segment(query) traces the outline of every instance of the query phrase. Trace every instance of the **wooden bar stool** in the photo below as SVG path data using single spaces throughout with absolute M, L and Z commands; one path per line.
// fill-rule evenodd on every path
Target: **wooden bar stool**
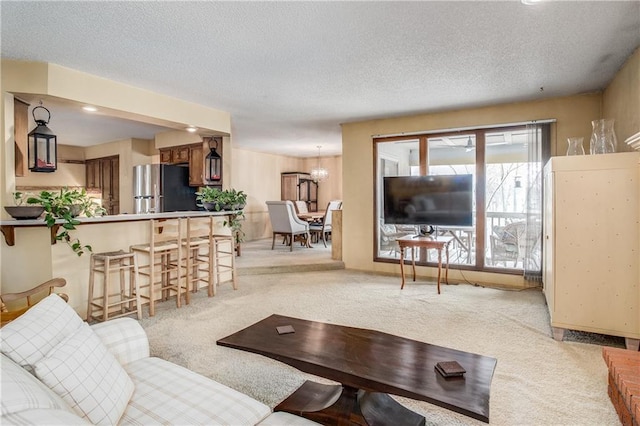
M 188 217 L 186 220 L 186 232 L 183 240 L 183 249 L 185 253 L 185 261 L 186 279 L 188 287 L 194 292 L 197 292 L 201 283 L 205 283 L 208 290 L 208 296 L 211 297 L 215 294 L 214 275 L 214 243 L 213 239 L 214 225 L 214 219 L 212 215 L 205 217 Z
M 231 278 L 233 289 L 237 290 L 237 275 L 235 265 L 235 242 L 232 236 L 213 234 L 214 260 L 214 265 L 216 280 L 215 279 L 216 286 L 221 284 L 221 275 L 227 273 L 231 274 Z M 213 291 L 215 295 L 215 286 Z
M 174 291 L 176 295 L 176 306 L 181 308 L 181 298 L 184 293 L 186 305 L 191 301 L 188 289 L 188 283 L 183 278 L 182 264 L 183 260 L 181 219 L 177 218 L 171 219 L 151 219 L 150 224 L 150 244 L 132 245 L 131 249 L 137 256 L 144 258 L 144 263 L 140 263 L 139 274 L 147 277 L 146 283 L 138 287 L 147 290 L 146 294 L 140 296 L 144 299 L 149 301 L 149 316 L 155 316 L 155 302 L 158 298 L 158 292 L 161 300 L 167 300 Z
M 135 253 L 120 250 L 115 252 L 93 253 L 90 258 L 90 269 L 87 320 L 107 321 L 108 319 L 130 315 L 135 313 L 138 319 L 142 319 L 140 299 L 138 288 L 138 268 Z M 110 285 L 111 281 L 110 276 L 117 272 L 119 276 L 119 293 L 111 293 Z M 103 279 L 102 291 L 100 295 L 95 296 L 95 276 L 102 273 Z M 129 278 L 127 287 L 126 272 L 128 272 Z M 97 316 L 94 311 L 102 312 Z

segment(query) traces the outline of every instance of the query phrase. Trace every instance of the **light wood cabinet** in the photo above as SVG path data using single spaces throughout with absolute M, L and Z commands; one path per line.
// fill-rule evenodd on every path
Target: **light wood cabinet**
M 544 168 L 544 248 L 543 273 L 544 293 L 548 305 L 554 338 L 562 340 L 565 329 L 585 331 L 624 337 L 628 347 L 638 349 L 640 332 L 640 152 L 560 157 L 553 157 Z
M 189 145 L 185 146 L 179 146 L 167 148 L 160 149 L 160 162 L 164 164 L 174 164 L 189 163 Z
M 15 176 L 26 176 L 28 172 L 28 135 L 29 131 L 28 126 L 28 104 L 14 97 L 14 124 L 15 168 Z
M 101 174 L 100 159 L 91 159 L 85 161 L 86 179 L 86 185 L 87 189 L 101 189 Z
M 312 180 L 310 174 L 299 172 L 286 172 L 281 174 L 281 200 L 290 200 L 292 201 L 301 200 L 306 202 L 309 211 L 318 211 L 317 199 L 318 184 Z
M 102 165 L 102 188 L 103 206 L 110 215 L 119 214 L 119 156 L 104 158 L 101 163 Z
M 189 165 L 189 186 L 204 186 L 204 159 L 203 148 L 201 144 L 193 145 L 189 147 L 188 159 Z
M 92 190 L 100 190 L 102 195 L 101 201 L 102 207 L 104 207 L 109 215 L 119 214 L 120 210 L 119 205 L 119 156 L 101 157 L 100 158 L 85 160 L 86 180 L 86 188 Z
M 204 176 L 204 152 L 202 144 L 189 144 L 191 145 L 186 145 L 160 149 L 160 162 L 164 164 L 183 164 L 188 163 L 189 171 L 189 186 L 202 186 L 207 185 Z

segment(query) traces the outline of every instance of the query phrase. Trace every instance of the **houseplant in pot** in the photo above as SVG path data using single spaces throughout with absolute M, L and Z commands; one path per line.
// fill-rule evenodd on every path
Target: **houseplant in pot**
M 226 202 L 227 197 L 224 191 L 214 187 L 203 187 L 196 193 L 196 204 L 200 207 L 202 207 L 209 211 L 219 211 L 223 210 L 223 207 Z
M 41 206 L 31 205 L 24 205 L 26 198 L 24 193 L 20 192 L 14 192 L 13 195 L 15 206 L 5 206 L 4 208 L 7 212 L 13 218 L 17 220 L 37 219 L 41 216 L 45 209 Z
M 237 246 L 244 240 L 245 233 L 242 229 L 242 222 L 245 218 L 244 213 L 242 210 L 246 206 L 247 196 L 242 190 L 239 191 L 233 188 L 227 191 L 228 194 L 227 201 L 231 206 L 230 210 L 240 211 L 229 215 L 229 219 L 223 222 L 224 226 L 229 226 Z M 240 252 L 238 247 L 238 256 Z
M 247 196 L 242 190 L 238 191 L 239 190 L 233 189 L 228 190 L 229 195 L 232 206 L 231 205 L 232 210 L 242 210 L 246 206 Z
M 38 205 L 44 208 L 45 215 L 44 219 L 48 228 L 53 228 L 58 225 L 63 229 L 55 235 L 56 241 L 65 241 L 79 257 L 86 251 L 92 251 L 91 246 L 82 244 L 77 238 L 73 238 L 68 232 L 77 229 L 74 227 L 80 223 L 75 217 L 82 215 L 90 217 L 106 214 L 106 210 L 89 197 L 84 189 L 70 189 L 66 187 L 57 192 L 42 191 L 36 196 L 32 196 L 27 199 L 27 204 Z M 61 219 L 61 223 L 55 223 Z
M 204 208 L 209 211 L 241 211 L 229 215 L 229 219 L 224 221 L 223 225 L 229 227 L 236 243 L 242 242 L 245 234 L 242 230 L 242 221 L 244 218 L 244 214 L 241 210 L 246 206 L 247 196 L 244 192 L 233 189 L 223 190 L 213 187 L 203 187 L 196 194 L 196 204 Z

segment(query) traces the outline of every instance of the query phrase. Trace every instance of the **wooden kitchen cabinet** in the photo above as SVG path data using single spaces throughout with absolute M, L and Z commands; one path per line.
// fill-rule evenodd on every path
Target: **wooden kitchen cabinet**
M 306 202 L 309 211 L 317 211 L 317 194 L 318 184 L 312 180 L 310 174 L 299 172 L 286 172 L 281 174 L 281 200 L 290 200 L 292 201 L 301 200 Z
M 203 146 L 200 144 L 190 146 L 189 151 L 188 159 L 189 165 L 189 186 L 205 186 L 204 177 L 204 159 Z
M 172 150 L 170 149 L 161 149 L 159 150 L 160 154 L 160 163 L 166 164 L 170 164 L 172 161 Z
M 189 186 L 204 186 L 210 184 L 205 182 L 204 173 L 204 153 L 203 144 L 191 144 L 187 145 L 160 149 L 160 162 L 164 164 L 183 164 L 188 163 L 189 171 Z
M 15 176 L 26 176 L 28 171 L 28 121 L 28 110 L 29 104 L 26 103 L 14 97 L 14 135 L 15 157 Z
M 554 338 L 561 341 L 566 329 L 583 331 L 625 337 L 627 347 L 637 351 L 640 337 L 640 152 L 593 155 L 553 157 L 544 168 L 543 259 L 543 288 L 549 311 Z
M 102 193 L 101 200 L 101 204 L 107 211 L 109 215 L 119 214 L 120 210 L 119 205 L 119 156 L 101 157 L 100 158 L 85 160 L 86 178 L 86 188 L 89 190 L 98 190 Z
M 101 189 L 101 184 L 100 158 L 96 159 L 85 160 L 86 176 L 86 189 Z
M 179 146 L 168 148 L 164 148 L 160 149 L 160 162 L 164 164 L 180 164 L 189 162 L 189 145 L 185 146 Z
M 102 206 L 106 209 L 108 214 L 111 215 L 119 214 L 119 157 L 117 156 L 101 159 L 102 169 Z

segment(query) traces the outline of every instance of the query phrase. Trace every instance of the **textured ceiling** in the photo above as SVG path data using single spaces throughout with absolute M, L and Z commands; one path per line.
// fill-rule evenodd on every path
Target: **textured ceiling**
M 248 149 L 299 156 L 315 156 L 321 144 L 323 155 L 341 152 L 340 123 L 360 120 L 576 94 L 604 89 L 632 52 L 640 45 L 640 2 L 543 2 L 529 7 L 517 1 L 487 2 L 224 2 L 76 1 L 16 2 L 0 1 L 2 54 L 5 58 L 50 62 L 106 78 L 231 112 L 234 145 Z

